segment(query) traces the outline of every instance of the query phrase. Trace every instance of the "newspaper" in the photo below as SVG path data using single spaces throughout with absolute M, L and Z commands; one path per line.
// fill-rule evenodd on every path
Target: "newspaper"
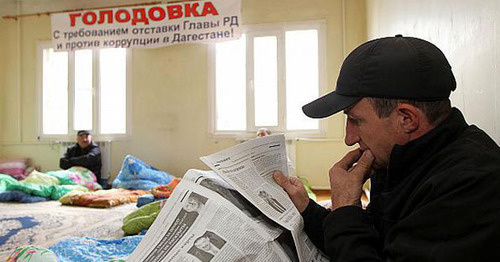
M 200 158 L 214 171 L 189 170 L 166 203 L 143 239 L 127 261 L 302 261 L 329 261 L 314 245 L 303 230 L 303 219 L 284 190 L 273 181 L 272 173 L 275 169 L 287 174 L 287 160 L 284 135 L 273 135 L 248 141 L 217 153 Z

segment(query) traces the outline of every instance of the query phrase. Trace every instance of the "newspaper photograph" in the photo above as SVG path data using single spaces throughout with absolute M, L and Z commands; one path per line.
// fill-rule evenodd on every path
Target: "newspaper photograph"
M 297 261 L 297 254 L 291 248 L 289 244 L 280 244 L 281 238 L 271 239 L 265 230 L 259 229 L 256 223 L 240 210 L 218 194 L 188 180 L 183 180 L 177 187 L 162 209 L 155 221 L 143 239 L 127 261 L 201 261 L 205 262 L 212 261 Z

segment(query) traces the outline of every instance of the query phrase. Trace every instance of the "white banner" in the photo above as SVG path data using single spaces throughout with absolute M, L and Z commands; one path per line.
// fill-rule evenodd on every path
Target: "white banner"
M 177 3 L 119 8 L 79 11 L 51 15 L 52 35 L 55 51 L 86 49 L 107 48 L 150 48 L 166 46 L 176 44 L 216 42 L 239 38 L 241 34 L 240 28 L 241 18 L 241 0 L 204 0 Z

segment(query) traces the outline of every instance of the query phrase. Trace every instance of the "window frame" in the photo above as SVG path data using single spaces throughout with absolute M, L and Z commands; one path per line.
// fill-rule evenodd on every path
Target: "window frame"
M 37 118 L 37 138 L 41 141 L 74 141 L 78 130 L 74 130 L 73 125 L 75 114 L 74 110 L 75 98 L 75 51 L 68 51 L 68 134 L 43 134 L 43 53 L 44 49 L 54 48 L 52 41 L 38 41 L 36 52 L 36 67 L 37 107 L 38 111 Z M 100 87 L 99 49 L 92 49 L 92 75 L 93 73 L 92 85 L 93 89 L 92 94 L 92 131 L 93 141 L 103 141 L 124 140 L 129 138 L 132 134 L 132 91 L 131 93 L 132 73 L 131 69 L 132 61 L 131 49 L 126 49 L 126 85 L 125 89 L 126 95 L 126 107 L 125 111 L 126 115 L 126 132 L 123 134 L 100 134 L 100 108 L 101 106 Z
M 215 139 L 220 138 L 224 138 L 247 139 L 255 137 L 255 133 L 258 128 L 264 127 L 270 130 L 274 133 L 284 133 L 287 139 L 291 139 L 300 137 L 313 138 L 326 137 L 327 131 L 327 124 L 320 119 L 318 129 L 312 130 L 286 130 L 286 89 L 285 32 L 288 31 L 317 29 L 318 33 L 318 95 L 320 96 L 325 93 L 327 89 L 326 77 L 326 22 L 322 20 L 315 20 L 313 21 L 285 22 L 248 25 L 242 26 L 242 34 L 246 34 L 246 57 L 247 61 L 246 66 L 246 113 L 247 119 L 246 126 L 246 130 L 222 131 L 216 131 L 216 94 L 215 77 L 216 73 L 215 68 L 215 44 L 210 44 L 208 47 L 209 58 L 208 56 L 208 85 L 209 89 L 208 94 L 208 103 L 209 107 L 208 114 L 210 136 Z M 255 126 L 255 112 L 254 95 L 250 81 L 253 77 L 253 41 L 254 37 L 265 36 L 276 35 L 278 42 L 277 53 L 278 73 L 278 127 L 262 126 Z

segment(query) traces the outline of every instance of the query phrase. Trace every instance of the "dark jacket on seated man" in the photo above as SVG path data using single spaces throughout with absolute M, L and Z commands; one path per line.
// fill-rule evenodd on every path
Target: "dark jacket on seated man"
M 77 143 L 68 147 L 66 153 L 60 159 L 60 168 L 65 169 L 70 168 L 74 166 L 81 166 L 86 168 L 92 171 L 95 175 L 98 183 L 101 183 L 101 169 L 102 165 L 101 160 L 101 153 L 98 145 L 91 140 L 91 134 L 87 131 L 78 131 Z

